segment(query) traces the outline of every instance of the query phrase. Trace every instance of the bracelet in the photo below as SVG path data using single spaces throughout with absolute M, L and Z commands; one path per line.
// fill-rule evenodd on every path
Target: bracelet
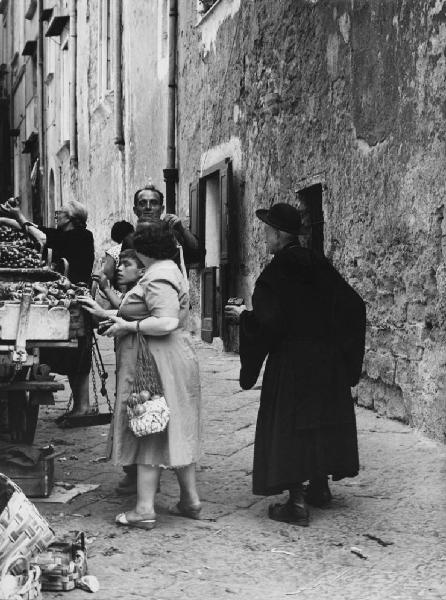
M 25 221 L 25 222 L 21 224 L 22 231 L 23 230 L 25 230 L 28 226 L 32 226 L 36 227 L 36 225 L 33 225 L 35 224 L 28 221 Z

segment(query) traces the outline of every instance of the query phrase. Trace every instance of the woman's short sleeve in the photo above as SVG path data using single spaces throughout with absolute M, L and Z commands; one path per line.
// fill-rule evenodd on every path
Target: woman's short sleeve
M 178 292 L 171 282 L 165 279 L 153 279 L 144 284 L 145 301 L 151 316 L 160 317 L 166 317 L 179 318 L 180 306 Z
M 119 266 L 119 258 L 122 244 L 116 244 L 105 251 L 105 254 L 110 256 L 114 261 L 116 266 Z

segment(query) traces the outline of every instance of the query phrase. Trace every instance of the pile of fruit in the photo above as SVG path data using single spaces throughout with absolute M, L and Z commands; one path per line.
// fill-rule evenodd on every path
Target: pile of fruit
M 59 280 L 50 282 L 37 282 L 33 283 L 25 282 L 0 282 L 0 301 L 20 301 L 24 293 L 31 293 L 33 303 L 42 304 L 46 304 L 51 307 L 54 306 L 64 306 L 68 308 L 72 303 L 77 303 L 77 296 L 90 296 L 90 292 L 88 288 L 78 285 L 72 284 L 66 277 L 61 277 Z
M 38 268 L 42 266 L 41 253 L 36 243 L 27 235 L 23 232 L 12 228 L 6 225 L 0 225 L 0 268 Z

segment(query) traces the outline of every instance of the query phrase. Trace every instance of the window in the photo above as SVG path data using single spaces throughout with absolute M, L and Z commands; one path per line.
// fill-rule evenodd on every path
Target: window
M 70 70 L 68 44 L 68 29 L 67 26 L 61 36 L 60 76 L 60 141 L 62 146 L 69 138 L 69 115 L 70 93 Z
M 299 204 L 298 208 L 301 212 L 302 226 L 302 233 L 299 237 L 300 241 L 303 246 L 308 246 L 320 254 L 324 254 L 324 224 L 323 201 L 323 188 L 322 184 L 318 183 L 298 191 Z
M 47 37 L 44 55 L 45 65 L 45 77 L 48 82 L 55 73 L 56 53 L 58 45 L 52 37 Z
M 105 96 L 112 88 L 112 70 L 111 55 L 112 51 L 111 44 L 111 0 L 99 0 L 98 29 L 98 69 L 97 73 L 98 79 L 98 99 L 102 100 Z
M 158 0 L 158 32 L 157 55 L 157 69 L 158 79 L 162 79 L 168 75 L 168 65 L 169 51 L 168 42 L 169 36 L 168 32 L 169 22 L 169 0 Z

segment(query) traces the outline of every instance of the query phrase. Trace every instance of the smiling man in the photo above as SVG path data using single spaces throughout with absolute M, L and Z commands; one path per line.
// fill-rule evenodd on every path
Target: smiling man
M 186 267 L 200 259 L 201 255 L 201 251 L 198 240 L 183 224 L 181 220 L 177 215 L 171 214 L 166 214 L 162 217 L 164 210 L 164 197 L 161 191 L 156 188 L 153 184 L 149 184 L 142 188 L 137 190 L 134 196 L 134 202 L 133 211 L 137 218 L 137 222 L 136 231 L 153 223 L 163 220 L 169 223 L 179 244 L 183 247 L 184 260 Z M 122 246 L 122 250 L 133 248 L 133 242 L 134 234 L 130 234 L 124 241 Z

